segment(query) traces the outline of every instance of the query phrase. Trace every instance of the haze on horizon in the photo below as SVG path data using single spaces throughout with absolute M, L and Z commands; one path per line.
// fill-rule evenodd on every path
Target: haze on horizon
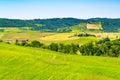
M 82 19 L 93 18 L 97 17 L 104 18 L 120 18 L 120 0 L 0 0 L 0 18 L 4 18 L 19 19 L 27 19 L 44 18 L 61 18 L 65 17 L 82 18 Z

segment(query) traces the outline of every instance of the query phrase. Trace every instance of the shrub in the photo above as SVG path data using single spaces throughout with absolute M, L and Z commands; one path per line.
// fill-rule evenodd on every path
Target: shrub
M 36 41 L 32 41 L 31 44 L 32 47 L 40 47 L 44 44 L 43 43 L 39 43 L 41 42 L 34 40 Z
M 80 51 L 82 55 L 89 55 L 102 56 L 106 56 L 115 57 L 119 57 L 120 55 L 120 40 L 109 41 L 109 39 L 104 39 L 102 43 L 103 44 L 95 44 L 91 43 L 83 45 L 80 47 Z
M 4 41 L 0 39 L 0 42 L 2 42 Z
M 109 42 L 111 40 L 108 38 L 108 37 L 101 40 L 98 41 L 97 44 L 102 44 L 106 42 Z

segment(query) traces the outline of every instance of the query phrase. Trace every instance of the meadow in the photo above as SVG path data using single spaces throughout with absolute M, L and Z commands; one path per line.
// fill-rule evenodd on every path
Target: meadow
M 0 43 L 0 80 L 120 80 L 120 68 L 119 70 L 120 64 L 120 58 L 101 57 L 89 56 L 67 55 L 57 52 L 55 52 L 48 50 L 46 50 L 38 48 L 24 47 L 13 45 L 8 44 Z
M 64 33 L 48 32 L 32 31 L 27 31 L 15 32 L 12 30 L 13 31 L 5 32 L 0 32 L 0 39 L 5 40 L 3 41 L 12 40 L 16 41 L 14 40 L 18 39 L 22 40 L 27 39 L 30 41 L 37 40 L 43 43 L 47 44 L 54 43 L 52 42 L 56 43 L 60 43 L 69 44 L 73 43 L 83 45 L 81 44 L 85 44 L 91 42 L 97 41 L 103 38 L 109 37 L 110 39 L 111 37 L 111 41 L 113 38 L 113 40 L 117 38 L 120 38 L 120 33 L 103 33 L 87 32 L 87 33 L 95 35 L 97 37 L 78 37 L 73 35 L 81 33 L 83 32 L 70 32 Z
M 120 69 L 119 71 L 120 63 L 120 58 L 107 57 L 87 56 L 75 55 L 65 54 L 58 52 L 51 51 L 46 49 L 36 48 L 21 46 L 17 46 L 13 44 L 0 43 L 0 80 L 120 80 Z M 76 30 L 76 27 L 73 32 L 61 33 L 50 32 L 30 31 L 31 30 L 25 31 L 21 31 L 19 30 L 17 31 L 13 29 L 9 30 L 7 30 L 4 32 L 0 32 L 0 40 L 1 38 L 4 42 L 7 40 L 13 40 L 15 41 L 17 39 L 29 39 L 30 41 L 37 40 L 45 44 L 49 44 L 53 42 L 55 43 L 72 44 L 70 43 L 78 44 L 82 45 L 87 43 L 97 41 L 103 38 L 110 37 L 111 39 L 115 39 L 117 35 L 119 38 L 120 34 L 120 33 L 89 33 L 98 36 L 96 37 L 78 37 L 73 35 L 78 34 L 79 34 L 79 31 Z
M 4 40 L 5 41 L 10 40 L 14 40 L 14 42 L 17 38 L 19 40 L 20 38 L 20 40 L 24 39 L 22 40 L 27 39 L 30 41 L 37 40 L 43 43 L 48 44 L 53 43 L 51 42 L 58 43 L 62 43 L 69 44 L 73 43 L 78 44 L 84 44 L 90 42 L 99 40 L 101 38 L 93 37 L 78 37 L 73 35 L 77 34 L 75 32 L 63 33 L 48 32 L 44 32 L 34 31 L 28 31 L 24 32 L 8 32 L 10 33 L 6 32 L 1 32 L 0 35 L 0 39 Z

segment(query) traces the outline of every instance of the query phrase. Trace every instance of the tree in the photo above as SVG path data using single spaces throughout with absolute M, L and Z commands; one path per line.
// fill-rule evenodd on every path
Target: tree
M 32 47 L 40 47 L 44 44 L 43 43 L 39 43 L 41 42 L 34 40 L 36 41 L 32 41 L 31 44 Z
M 4 41 L 0 39 L 0 42 L 2 42 Z
M 52 43 L 49 45 L 49 49 L 54 51 L 58 51 L 58 44 L 56 43 Z
M 101 40 L 98 41 L 97 44 L 102 44 L 106 42 L 109 42 L 111 40 L 108 38 L 108 37 Z
M 81 51 L 82 55 L 94 55 L 95 54 L 94 51 L 95 47 L 94 49 L 94 44 L 92 42 L 81 46 L 80 49 L 80 53 Z

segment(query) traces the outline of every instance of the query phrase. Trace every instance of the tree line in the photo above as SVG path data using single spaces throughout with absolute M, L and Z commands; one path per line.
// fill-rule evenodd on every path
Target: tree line
M 60 52 L 67 54 L 77 54 L 77 52 L 79 49 L 80 48 L 78 44 L 72 44 L 74 43 L 70 44 L 56 43 L 52 43 L 48 45 L 46 45 L 40 42 L 35 40 L 35 41 L 30 42 L 32 43 L 24 42 L 17 42 L 17 40 L 15 44 L 17 45 L 24 46 L 34 47 L 39 48 L 48 49 L 53 51 Z
M 80 51 L 82 55 L 85 55 L 90 56 L 88 55 L 95 56 L 104 56 L 115 57 L 119 57 L 120 55 L 120 39 L 114 40 L 115 41 L 110 41 L 110 39 L 108 38 L 106 38 L 97 42 L 93 42 L 83 45 L 80 47 Z
M 47 49 L 58 52 L 61 52 L 65 54 L 77 54 L 78 50 L 81 54 L 81 55 L 86 56 L 104 56 L 115 57 L 119 57 L 120 55 L 120 39 L 117 39 L 112 41 L 111 42 L 109 38 L 105 38 L 96 42 L 91 42 L 87 44 L 81 45 L 81 46 L 78 44 L 72 44 L 74 43 L 70 44 L 56 43 L 52 43 L 48 45 L 46 45 L 38 41 L 32 41 L 31 43 L 23 42 L 22 43 L 16 42 L 16 45 L 26 46 L 40 48 Z

